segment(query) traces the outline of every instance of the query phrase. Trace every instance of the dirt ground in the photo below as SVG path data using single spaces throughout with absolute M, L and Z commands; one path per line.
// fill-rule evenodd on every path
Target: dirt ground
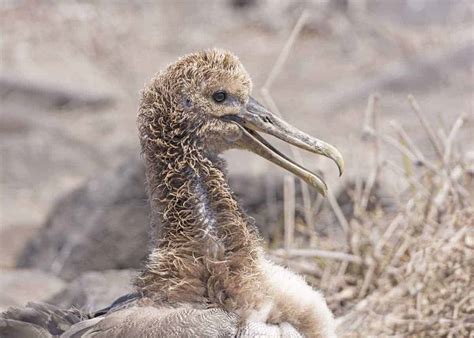
M 380 133 L 396 135 L 391 123 L 395 119 L 423 150 L 429 151 L 429 142 L 420 131 L 420 124 L 407 99 L 412 93 L 437 133 L 447 133 L 438 126 L 451 126 L 461 112 L 467 117 L 459 136 L 462 152 L 474 151 L 473 67 L 474 53 L 473 2 L 448 0 L 402 1 L 349 0 L 345 1 L 185 1 L 67 1 L 57 4 L 52 1 L 4 1 L 0 4 L 0 122 L 0 268 L 11 269 L 19 252 L 29 238 L 35 235 L 55 201 L 82 182 L 123 161 L 139 151 L 135 120 L 139 91 L 152 75 L 183 54 L 204 48 L 217 47 L 228 49 L 237 54 L 254 79 L 254 93 L 264 103 L 261 90 L 303 10 L 307 15 L 302 29 L 269 89 L 281 114 L 293 125 L 338 147 L 346 159 L 345 181 L 367 172 L 371 159 L 364 156 L 368 145 L 361 139 L 368 96 L 379 93 L 377 112 Z M 230 172 L 238 173 L 282 175 L 280 170 L 250 154 L 232 151 L 228 155 Z M 323 170 L 331 188 L 337 190 L 341 183 L 331 162 L 304 155 L 306 166 Z M 382 150 L 386 158 L 400 158 L 390 145 L 383 145 Z M 396 182 L 387 177 L 387 187 L 396 189 Z

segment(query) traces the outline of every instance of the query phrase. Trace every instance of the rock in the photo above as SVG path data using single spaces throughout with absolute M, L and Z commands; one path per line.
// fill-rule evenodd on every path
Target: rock
M 133 291 L 132 282 L 137 273 L 133 270 L 108 270 L 99 272 L 93 271 L 83 273 L 60 292 L 56 294 L 47 301 L 50 303 L 56 305 L 61 308 L 67 309 L 73 307 L 86 312 L 101 309 L 109 305 L 119 297 L 124 295 Z
M 0 312 L 5 311 L 8 307 L 15 306 L 23 306 L 28 302 L 33 301 L 31 302 L 45 301 L 53 295 L 63 290 L 66 285 L 64 281 L 53 275 L 36 269 L 18 269 L 14 270 L 2 269 L 0 271 Z
M 149 209 L 144 187 L 144 169 L 139 160 L 134 158 L 118 168 L 105 172 L 102 176 L 92 179 L 60 200 L 53 209 L 36 237 L 28 244 L 18 260 L 18 267 L 34 267 L 51 272 L 67 280 L 72 280 L 84 271 L 138 267 L 147 254 L 148 232 L 147 234 Z

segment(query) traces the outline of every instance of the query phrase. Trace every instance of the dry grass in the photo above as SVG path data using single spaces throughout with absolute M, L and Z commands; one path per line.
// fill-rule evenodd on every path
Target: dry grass
M 461 114 L 450 128 L 442 126 L 436 131 L 427 119 L 413 96 L 408 96 L 408 104 L 412 107 L 414 123 L 419 122 L 421 132 L 425 133 L 432 147 L 434 156 L 424 154 L 400 124 L 393 122 L 393 135 L 381 132 L 378 127 L 378 95 L 372 95 L 369 99 L 365 115 L 362 140 L 373 153 L 368 156 L 373 162 L 372 169 L 365 178 L 358 180 L 343 192 L 350 197 L 350 213 L 345 212 L 335 196 L 329 192 L 328 201 L 319 214 L 332 212 L 335 225 L 339 225 L 341 230 L 318 242 L 313 210 L 319 210 L 321 201 L 312 202 L 307 191 L 302 188 L 302 199 L 304 203 L 304 223 L 295 225 L 295 192 L 293 179 L 285 179 L 285 224 L 284 249 L 272 250 L 272 259 L 306 275 L 309 281 L 324 292 L 331 307 L 338 317 L 339 335 L 350 337 L 385 336 L 389 335 L 425 337 L 437 336 L 456 337 L 474 337 L 474 208 L 472 203 L 474 188 L 474 162 L 456 141 L 456 137 L 465 120 L 465 114 Z M 262 90 L 262 95 L 274 111 L 279 111 L 270 93 L 270 86 L 281 69 L 307 16 L 305 11 L 295 26 Z M 389 176 L 394 177 L 402 189 L 391 197 L 389 207 L 380 200 L 379 192 Z M 381 147 L 390 147 L 401 154 L 400 164 L 381 158 Z M 295 150 L 293 154 L 299 161 L 302 157 Z
M 472 336 L 474 324 L 474 209 L 472 205 L 473 177 L 473 164 L 455 143 L 455 138 L 464 121 L 464 115 L 460 114 L 447 135 L 436 134 L 424 116 L 414 98 L 410 96 L 409 101 L 435 151 L 437 158 L 432 160 L 422 153 L 400 127 L 396 127 L 398 145 L 388 142 L 402 153 L 402 165 L 376 161 L 376 173 L 394 167 L 407 188 L 405 192 L 396 197 L 399 201 L 395 209 L 388 213 L 380 209 L 369 211 L 364 203 L 366 196 L 353 194 L 354 216 L 349 222 L 348 252 L 360 257 L 365 262 L 355 268 L 348 268 L 338 281 L 339 292 L 329 297 L 333 307 L 347 314 L 340 319 L 340 333 L 349 336 L 386 335 L 421 336 Z M 386 139 L 372 125 L 365 129 L 370 131 L 374 143 L 379 139 Z M 342 295 L 346 295 L 352 287 L 353 293 L 341 303 Z
M 413 98 L 408 97 L 435 151 L 436 158 L 432 159 L 422 153 L 402 128 L 394 123 L 395 136 L 380 134 L 376 127 L 377 100 L 374 96 L 369 99 L 364 128 L 365 141 L 372 144 L 373 169 L 365 180 L 352 185 L 345 193 L 349 195 L 352 213 L 345 215 L 336 198 L 329 195 L 329 208 L 323 209 L 322 213 L 331 211 L 341 231 L 323 240 L 316 246 L 307 246 L 311 242 L 307 232 L 295 231 L 294 221 L 286 220 L 285 235 L 285 250 L 275 250 L 271 253 L 277 260 L 306 275 L 313 284 L 324 291 L 332 308 L 339 317 L 339 331 L 342 336 L 378 336 L 383 335 L 469 337 L 474 329 L 474 209 L 472 205 L 474 186 L 474 164 L 456 143 L 456 135 L 464 121 L 464 114 L 460 115 L 446 135 L 436 135 Z M 403 190 L 391 198 L 390 208 L 381 204 L 376 187 L 383 185 L 385 174 L 395 174 Z M 386 144 L 399 151 L 402 159 L 400 164 L 384 161 L 380 156 L 380 148 Z M 305 248 L 301 249 L 288 242 L 288 237 Z M 291 200 L 287 205 L 295 205 Z M 286 198 L 293 198 L 286 193 Z

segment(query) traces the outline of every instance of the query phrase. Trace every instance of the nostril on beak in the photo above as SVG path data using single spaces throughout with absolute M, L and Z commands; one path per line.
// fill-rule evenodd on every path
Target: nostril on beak
M 271 118 L 271 117 L 266 115 L 263 119 L 265 120 L 263 121 L 271 124 L 273 124 L 273 122 Z
M 258 116 L 261 121 L 265 123 L 268 123 L 273 124 L 273 122 L 270 116 L 264 115 L 260 115 Z

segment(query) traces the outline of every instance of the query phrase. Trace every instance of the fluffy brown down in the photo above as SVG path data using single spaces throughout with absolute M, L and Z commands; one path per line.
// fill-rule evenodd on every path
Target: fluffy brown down
M 239 314 L 244 322 L 248 320 L 261 320 L 275 323 L 288 322 L 308 337 L 333 336 L 333 318 L 322 297 L 308 286 L 301 278 L 280 267 L 276 267 L 264 259 L 260 238 L 251 220 L 240 207 L 228 184 L 224 163 L 218 154 L 233 147 L 232 139 L 237 132 L 235 125 L 223 122 L 218 117 L 226 114 L 225 107 L 216 106 L 209 98 L 215 90 L 224 89 L 232 93 L 242 102 L 247 101 L 252 88 L 250 77 L 236 57 L 226 51 L 210 50 L 185 56 L 157 75 L 143 91 L 138 116 L 139 135 L 147 170 L 147 177 L 150 201 L 153 210 L 152 223 L 161 222 L 160 228 L 155 227 L 157 240 L 146 267 L 136 283 L 136 288 L 156 304 L 179 304 L 190 303 L 207 308 L 220 307 Z

